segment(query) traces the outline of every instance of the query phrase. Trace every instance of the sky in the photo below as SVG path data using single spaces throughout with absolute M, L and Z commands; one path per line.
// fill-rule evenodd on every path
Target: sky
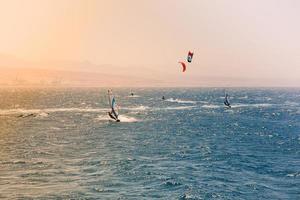
M 72 70 L 72 63 L 76 63 L 76 70 L 96 70 L 100 77 L 106 74 L 118 74 L 119 85 L 134 85 L 135 80 L 138 76 L 138 82 L 146 86 L 151 85 L 155 82 L 157 86 L 294 86 L 300 86 L 300 2 L 296 0 L 152 0 L 24 0 L 0 0 L 0 65 L 0 72 L 19 63 L 31 72 L 38 68 L 46 68 L 48 74 L 51 70 L 65 70 L 61 77 L 66 79 L 67 70 Z M 189 64 L 186 72 L 182 73 L 178 61 L 184 61 L 189 50 L 194 52 L 193 62 Z M 3 61 L 8 57 L 13 65 Z M 127 78 L 134 79 L 128 84 Z

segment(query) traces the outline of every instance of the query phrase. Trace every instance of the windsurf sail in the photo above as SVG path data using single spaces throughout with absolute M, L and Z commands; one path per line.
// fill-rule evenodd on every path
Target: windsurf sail
M 231 106 L 229 100 L 229 95 L 226 93 L 225 95 L 224 104 L 228 107 L 230 108 Z
M 194 53 L 190 51 L 188 53 L 187 60 L 190 64 L 192 61 L 193 55 Z
M 108 97 L 110 108 L 111 106 L 111 111 L 108 113 L 110 117 L 114 119 L 114 120 L 118 120 L 119 113 L 118 112 L 118 107 L 116 103 L 115 97 L 113 95 L 111 90 L 108 90 Z

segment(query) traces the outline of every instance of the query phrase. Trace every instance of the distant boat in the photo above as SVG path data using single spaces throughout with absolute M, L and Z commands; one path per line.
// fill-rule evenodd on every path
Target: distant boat
M 108 97 L 109 103 L 111 110 L 112 111 L 108 112 L 109 117 L 117 122 L 120 122 L 119 117 L 118 119 L 119 114 L 117 109 L 115 97 L 112 95 L 112 91 L 110 90 L 108 90 Z
M 229 95 L 227 93 L 225 94 L 224 105 L 227 106 L 229 108 L 231 108 L 231 105 L 229 101 Z

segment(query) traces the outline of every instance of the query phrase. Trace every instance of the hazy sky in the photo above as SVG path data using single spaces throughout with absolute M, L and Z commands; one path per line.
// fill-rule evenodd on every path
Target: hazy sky
M 106 64 L 127 67 L 130 74 L 130 66 L 161 71 L 166 73 L 175 71 L 180 68 L 177 62 L 185 59 L 187 51 L 191 50 L 195 52 L 193 63 L 188 68 L 187 73 L 196 77 L 240 77 L 273 79 L 275 86 L 277 77 L 287 81 L 293 81 L 293 85 L 300 85 L 300 1 L 296 0 L 108 0 L 0 0 L 0 54 L 12 55 L 25 60 L 49 62 L 55 60 L 80 61 L 89 61 L 98 65 Z M 102 69 L 106 72 L 110 72 L 111 68 Z

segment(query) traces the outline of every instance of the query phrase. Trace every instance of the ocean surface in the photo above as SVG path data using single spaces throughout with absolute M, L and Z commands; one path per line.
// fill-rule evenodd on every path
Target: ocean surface
M 230 97 L 232 109 L 225 108 L 223 104 L 224 92 L 223 88 L 173 89 L 168 88 L 162 89 L 113 89 L 119 108 L 121 123 L 110 121 L 107 115 L 108 107 L 106 89 L 97 88 L 85 89 L 73 88 L 71 89 L 0 89 L 0 198 L 15 199 L 186 199 L 300 199 L 300 89 L 256 89 L 230 88 L 226 90 Z M 136 96 L 130 97 L 130 92 L 134 92 Z M 165 95 L 165 102 L 160 98 Z

